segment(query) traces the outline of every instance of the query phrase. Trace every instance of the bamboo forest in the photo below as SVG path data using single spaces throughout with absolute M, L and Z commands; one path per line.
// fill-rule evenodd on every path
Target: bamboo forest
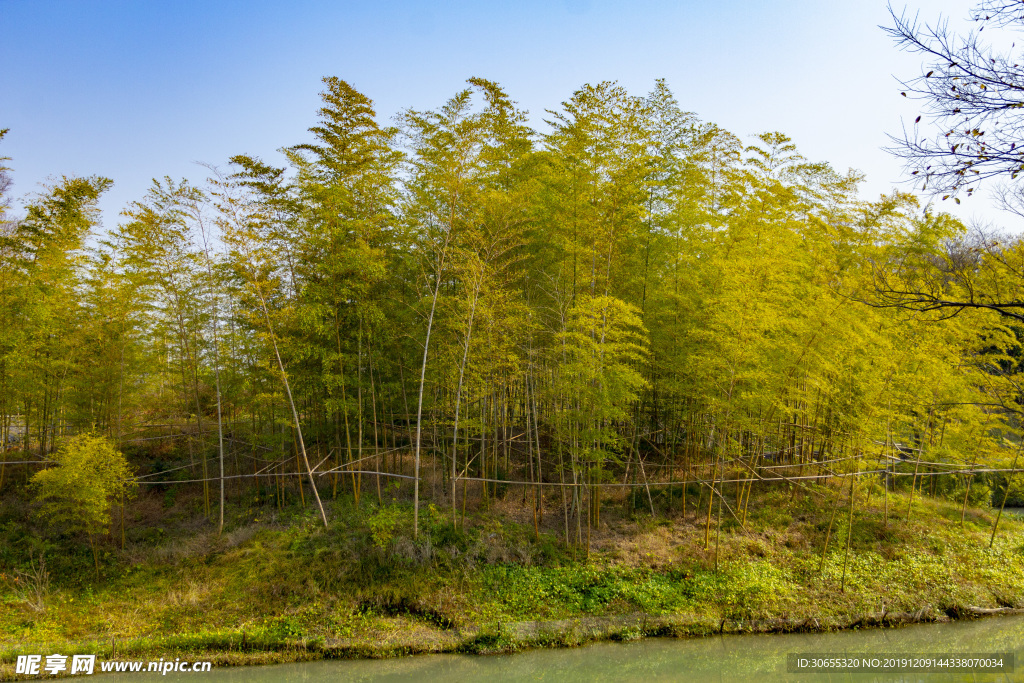
M 94 638 L 113 654 L 120 642 L 178 633 L 165 648 L 207 647 L 185 636 L 202 632 L 227 661 L 284 661 L 284 643 L 361 643 L 375 653 L 513 648 L 514 635 L 487 625 L 525 619 L 640 612 L 664 617 L 649 633 L 672 633 L 665 616 L 689 610 L 712 620 L 807 616 L 832 598 L 838 615 L 868 614 L 887 585 L 906 584 L 881 610 L 957 614 L 969 609 L 1021 607 L 1020 524 L 1008 509 L 1024 504 L 1019 472 L 1021 318 L 1017 317 L 1024 247 L 1017 237 L 972 228 L 904 190 L 866 199 L 860 174 L 802 157 L 796 141 L 778 131 L 742 138 L 684 109 L 663 80 L 639 95 L 612 81 L 583 86 L 545 113 L 542 133 L 500 84 L 476 77 L 434 110 L 407 109 L 385 122 L 368 97 L 341 78 L 327 77 L 305 143 L 283 140 L 277 159 L 241 154 L 196 167 L 195 178 L 160 177 L 118 216 L 100 216 L 98 202 L 113 181 L 101 176 L 61 177 L 14 205 L 18 158 L 3 161 L 0 250 L 0 583 L 0 632 L 8 644 Z M 425 640 L 387 650 L 356 618 L 419 622 L 439 633 L 471 633 L 473 646 Z

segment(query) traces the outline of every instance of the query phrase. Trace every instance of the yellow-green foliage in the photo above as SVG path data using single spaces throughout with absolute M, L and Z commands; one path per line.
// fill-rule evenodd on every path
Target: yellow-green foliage
M 386 549 L 394 537 L 404 515 L 403 509 L 397 506 L 382 506 L 373 514 L 367 520 L 374 546 L 380 549 Z
M 36 492 L 36 500 L 41 504 L 39 515 L 51 526 L 74 531 L 84 531 L 91 535 L 100 533 L 110 524 L 110 508 L 113 501 L 131 498 L 137 488 L 132 470 L 124 456 L 106 438 L 92 434 L 83 434 L 67 441 L 51 456 L 58 466 L 36 473 L 30 481 Z

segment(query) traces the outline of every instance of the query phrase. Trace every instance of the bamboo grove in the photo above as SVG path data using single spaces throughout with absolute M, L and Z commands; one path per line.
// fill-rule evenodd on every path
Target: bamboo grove
M 822 495 L 823 505 L 840 505 L 838 481 L 884 495 L 895 487 L 922 495 L 967 495 L 977 472 L 1014 469 L 1016 331 L 982 310 L 939 316 L 879 305 L 878 286 L 962 286 L 940 268 L 963 242 L 964 228 L 948 216 L 922 212 L 914 198 L 897 192 L 868 202 L 858 195 L 859 176 L 805 160 L 787 136 L 774 132 L 743 140 L 683 110 L 663 81 L 640 97 L 611 82 L 584 86 L 546 116 L 546 133 L 529 129 L 526 115 L 497 84 L 476 78 L 435 111 L 404 110 L 390 127 L 379 122 L 370 100 L 341 79 L 327 78 L 311 142 L 283 148 L 282 167 L 244 154 L 206 169 L 202 183 L 164 178 L 122 213 L 115 227 L 101 229 L 96 201 L 112 182 L 104 178 L 64 178 L 29 198 L 24 213 L 10 208 L 10 169 L 4 171 L 0 270 L 0 435 L 7 447 L 0 469 L 0 492 L 23 487 L 65 437 L 84 432 L 102 433 L 132 455 L 141 485 L 176 481 L 202 491 L 203 511 L 212 521 L 243 497 L 317 505 L 341 496 L 381 504 L 403 496 L 463 523 L 466 513 L 504 500 L 574 544 L 584 544 L 609 501 L 701 520 L 709 535 L 724 515 L 744 524 L 752 492 L 771 487 Z

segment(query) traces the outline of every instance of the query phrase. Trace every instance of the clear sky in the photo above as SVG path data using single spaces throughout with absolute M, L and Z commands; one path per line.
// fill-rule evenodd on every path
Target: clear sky
M 614 79 L 636 95 L 647 93 L 657 78 L 665 78 L 683 107 L 749 141 L 759 132 L 776 129 L 792 137 L 806 158 L 867 173 L 866 197 L 890 191 L 903 176 L 901 164 L 882 150 L 887 138 L 918 113 L 913 103 L 901 98 L 895 77 L 919 74 L 920 58 L 899 52 L 878 26 L 891 23 L 884 0 L 701 0 L 633 0 L 623 3 L 598 0 L 442 1 L 226 1 L 0 0 L 0 127 L 11 128 L 0 155 L 12 157 L 16 196 L 32 192 L 50 176 L 102 174 L 116 181 L 102 205 L 107 225 L 113 225 L 122 206 L 144 194 L 151 178 L 165 175 L 201 180 L 206 173 L 193 162 L 224 163 L 232 154 L 247 153 L 282 164 L 277 148 L 305 141 L 316 118 L 322 76 L 340 76 L 375 100 L 378 112 L 386 120 L 405 108 L 437 108 L 473 75 L 499 81 L 542 130 L 545 109 L 557 109 L 582 84 Z M 942 13 L 957 21 L 965 18 L 971 2 L 917 0 L 907 8 L 930 20 Z M 990 211 L 983 195 L 956 206 L 941 204 L 966 219 L 1000 220 L 1014 230 L 1013 218 Z

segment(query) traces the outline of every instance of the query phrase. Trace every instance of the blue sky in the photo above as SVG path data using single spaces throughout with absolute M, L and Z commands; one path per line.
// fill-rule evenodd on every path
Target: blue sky
M 918 114 L 912 103 L 901 97 L 893 75 L 910 77 L 920 70 L 920 58 L 898 52 L 877 25 L 890 23 L 885 2 L 784 0 L 703 2 L 566 0 L 505 2 L 263 2 L 166 2 L 77 0 L 0 0 L 0 127 L 11 128 L 0 155 L 12 157 L 16 195 L 28 194 L 49 176 L 103 174 L 116 182 L 102 204 L 107 225 L 115 223 L 121 207 L 143 195 L 152 178 L 165 175 L 201 180 L 205 172 L 193 162 L 223 163 L 234 153 L 254 154 L 279 164 L 278 148 L 304 141 L 315 122 L 322 76 L 342 77 L 375 100 L 379 114 L 386 120 L 405 107 L 434 108 L 460 89 L 470 75 L 498 81 L 530 113 L 534 126 L 543 129 L 544 109 L 555 109 L 584 83 L 615 79 L 636 95 L 647 92 L 657 78 L 665 77 L 682 106 L 750 141 L 755 133 L 777 129 L 791 136 L 807 158 L 867 173 L 866 196 L 889 192 L 902 175 L 900 163 L 882 151 L 886 136 Z M 969 3 L 940 0 L 921 1 L 908 7 L 930 20 L 942 12 L 956 20 L 965 18 Z M 965 201 L 957 211 L 963 218 L 997 219 L 982 196 Z

